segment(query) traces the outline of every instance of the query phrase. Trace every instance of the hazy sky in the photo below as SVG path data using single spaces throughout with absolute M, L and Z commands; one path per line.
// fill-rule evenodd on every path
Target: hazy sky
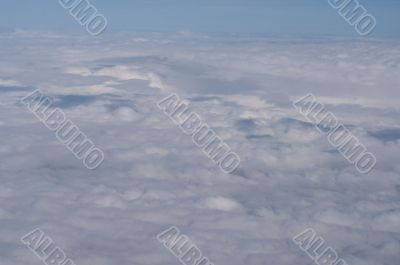
M 294 35 L 319 36 L 324 35 L 357 36 L 355 29 L 346 23 L 328 3 L 328 0 L 175 0 L 91 0 L 92 4 L 96 6 L 107 18 L 109 22 L 108 33 L 124 30 L 147 31 L 184 31 L 247 34 L 272 35 Z M 17 28 L 28 29 L 74 30 L 78 31 L 83 30 L 59 4 L 57 0 L 12 0 L 7 1 L 1 0 L 2 4 L 0 11 L 0 30 L 8 30 Z M 377 27 L 372 36 L 381 37 L 399 37 L 400 7 L 400 1 L 396 0 L 359 0 L 377 20 Z

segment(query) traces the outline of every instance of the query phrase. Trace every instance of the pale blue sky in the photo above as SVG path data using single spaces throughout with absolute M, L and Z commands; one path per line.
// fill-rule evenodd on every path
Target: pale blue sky
M 183 31 L 267 35 L 324 36 L 331 35 L 356 37 L 357 35 L 353 27 L 347 24 L 328 3 L 328 0 L 90 0 L 109 21 L 108 33 L 124 30 L 145 31 Z M 57 0 L 1 0 L 2 6 L 0 10 L 0 30 L 8 30 L 18 28 L 27 29 L 84 31 L 59 4 Z M 371 37 L 400 37 L 400 0 L 395 0 L 359 0 L 377 20 L 377 26 Z

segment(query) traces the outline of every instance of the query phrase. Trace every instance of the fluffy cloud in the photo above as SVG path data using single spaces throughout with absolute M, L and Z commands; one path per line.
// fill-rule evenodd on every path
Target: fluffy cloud
M 398 159 L 400 146 L 398 134 L 400 67 L 400 44 L 396 41 L 353 41 L 329 39 L 322 40 L 234 39 L 154 34 L 117 35 L 103 43 L 88 37 L 3 33 L 0 44 L 0 136 L 3 140 L 0 150 L 1 167 L 0 208 L 0 255 L 5 265 L 33 264 L 40 261 L 19 243 L 19 238 L 36 227 L 43 229 L 78 264 L 178 264 L 177 260 L 157 242 L 155 236 L 169 226 L 176 225 L 188 235 L 214 264 L 282 264 L 308 264 L 312 261 L 292 243 L 291 238 L 311 225 L 350 265 L 393 264 L 398 260 L 399 232 L 399 202 L 400 188 Z M 35 87 L 42 89 L 105 153 L 105 162 L 95 171 L 88 170 L 17 100 Z M 291 101 L 311 91 L 377 156 L 377 167 L 367 175 L 360 175 L 323 136 L 293 108 Z M 156 103 L 172 91 L 179 94 L 241 158 L 240 168 L 231 174 L 225 174 L 192 143 L 190 136 L 186 135 L 157 108 Z M 27 43 L 30 49 L 18 49 Z

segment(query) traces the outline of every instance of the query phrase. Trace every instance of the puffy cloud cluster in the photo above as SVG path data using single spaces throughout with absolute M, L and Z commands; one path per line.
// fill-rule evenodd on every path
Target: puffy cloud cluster
M 145 265 L 178 264 L 178 260 L 159 244 L 155 236 L 170 226 L 177 226 L 194 241 L 204 254 L 216 265 L 311 264 L 311 260 L 293 244 L 292 238 L 308 227 L 315 229 L 349 265 L 395 264 L 399 258 L 400 236 L 400 168 L 398 161 L 400 150 L 399 118 L 400 42 L 392 40 L 353 40 L 252 39 L 152 34 L 116 34 L 109 39 L 74 36 L 3 33 L 0 37 L 0 136 L 3 141 L 0 147 L 0 249 L 1 263 L 12 265 L 41 264 L 20 242 L 20 237 L 37 227 L 53 238 L 77 265 L 140 264 Z M 57 106 L 105 152 L 105 161 L 97 170 L 87 170 L 18 100 L 38 87 L 54 99 Z M 292 106 L 292 100 L 312 91 L 378 159 L 375 169 L 366 175 L 359 174 L 311 123 L 306 121 Z M 188 101 L 190 105 L 241 158 L 241 166 L 231 174 L 225 174 L 172 122 L 158 108 L 156 103 L 170 93 L 176 93 Z

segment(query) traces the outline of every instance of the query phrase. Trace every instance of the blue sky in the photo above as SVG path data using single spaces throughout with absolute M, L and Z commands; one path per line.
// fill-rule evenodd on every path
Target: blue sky
M 113 1 L 105 0 L 92 0 L 91 2 L 106 16 L 109 22 L 108 32 L 128 30 L 143 31 L 183 31 L 267 35 L 304 35 L 319 36 L 323 35 L 358 36 L 353 28 L 346 23 L 328 3 L 327 0 L 190 0 L 117 0 Z M 59 4 L 57 0 L 13 0 L 3 1 L 0 11 L 0 29 L 5 30 L 20 28 L 26 29 L 77 30 L 83 30 Z M 377 20 L 377 27 L 372 36 L 381 37 L 400 37 L 400 31 L 400 1 L 394 0 L 362 0 L 360 1 Z

